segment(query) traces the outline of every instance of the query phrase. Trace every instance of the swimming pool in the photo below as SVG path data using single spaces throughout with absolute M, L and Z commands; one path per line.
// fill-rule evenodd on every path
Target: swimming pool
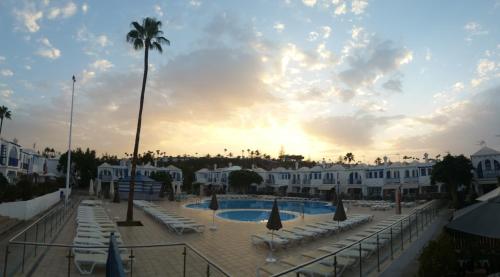
M 230 220 L 250 222 L 267 222 L 270 215 L 270 211 L 264 210 L 231 210 L 227 211 L 224 211 L 217 213 L 217 217 Z M 282 221 L 285 221 L 295 219 L 296 215 L 286 212 L 280 212 L 280 217 Z
M 312 201 L 300 201 L 282 200 L 278 200 L 278 206 L 281 211 L 289 211 L 298 213 L 302 213 L 302 210 L 305 214 L 314 215 L 332 213 L 335 211 L 335 207 L 326 202 Z M 219 209 L 223 210 L 236 209 L 256 209 L 271 210 L 273 204 L 273 200 L 249 199 L 238 200 L 232 199 L 222 199 L 218 201 L 219 203 Z M 186 205 L 187 208 L 200 209 L 208 209 L 210 200 L 199 203 Z

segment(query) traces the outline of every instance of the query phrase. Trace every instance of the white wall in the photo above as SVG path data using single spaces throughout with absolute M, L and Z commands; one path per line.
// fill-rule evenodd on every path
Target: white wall
M 8 202 L 0 204 L 0 215 L 23 220 L 28 220 L 41 213 L 44 212 L 59 201 L 60 201 L 60 191 L 65 189 L 61 189 L 59 190 L 27 201 Z M 70 192 L 71 195 L 71 189 Z

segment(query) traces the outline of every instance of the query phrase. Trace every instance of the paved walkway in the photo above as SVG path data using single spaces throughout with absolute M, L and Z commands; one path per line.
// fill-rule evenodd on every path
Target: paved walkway
M 229 272 L 233 276 L 255 276 L 257 268 L 263 264 L 268 251 L 265 247 L 252 245 L 250 238 L 251 234 L 266 232 L 265 223 L 244 223 L 217 219 L 218 230 L 214 232 L 207 229 L 201 234 L 196 233 L 177 235 L 169 231 L 138 209 L 134 209 L 134 217 L 143 223 L 144 227 L 119 227 L 120 234 L 126 245 L 148 244 L 172 242 L 186 242 L 192 245 L 202 253 Z M 181 276 L 182 264 L 182 247 L 158 249 L 154 248 L 138 249 L 134 253 L 135 258 L 134 267 L 134 276 L 157 276 L 164 275 L 168 272 L 170 276 Z M 328 242 L 334 241 L 353 234 L 372 224 L 394 214 L 394 211 L 372 211 L 368 208 L 358 207 L 349 208 L 349 213 L 375 214 L 375 218 L 373 222 L 333 236 L 321 238 L 288 248 L 275 251 L 278 258 L 299 254 L 305 251 L 319 248 Z M 36 270 L 38 276 L 65 276 L 67 269 L 66 251 L 54 248 L 49 251 Z M 208 226 L 212 223 L 212 211 L 183 208 L 183 203 L 163 201 L 158 203 L 169 210 L 193 219 Z M 126 209 L 126 201 L 119 204 L 105 202 L 104 207 L 110 216 L 116 220 L 123 220 Z M 314 216 L 309 216 L 282 223 L 286 229 L 291 227 L 321 220 L 331 220 L 333 214 Z M 188 268 L 197 272 L 192 272 L 187 276 L 205 276 L 206 268 L 201 260 L 194 255 L 188 255 Z M 75 233 L 75 225 L 73 220 L 69 220 L 55 241 L 59 243 L 71 243 Z M 93 276 L 104 276 L 103 267 L 95 270 Z M 75 267 L 71 264 L 71 274 L 77 274 Z
M 406 276 L 418 276 L 418 258 L 423 248 L 427 245 L 429 241 L 436 238 L 441 232 L 444 226 L 447 224 L 451 214 L 451 210 L 441 210 L 439 215 L 425 230 L 422 235 L 420 235 L 416 241 L 412 242 L 411 246 L 404 251 L 400 256 L 396 258 L 386 270 L 380 274 L 381 277 Z

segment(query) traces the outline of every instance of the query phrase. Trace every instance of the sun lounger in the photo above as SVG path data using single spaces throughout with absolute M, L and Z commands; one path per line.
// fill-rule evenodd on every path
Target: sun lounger
M 280 231 L 284 232 L 288 232 L 294 234 L 296 234 L 305 237 L 312 238 L 317 236 L 317 233 L 309 231 L 299 229 L 295 228 L 291 228 L 293 229 L 283 229 Z
M 265 233 L 266 234 L 256 234 L 251 236 L 251 240 L 254 245 L 260 243 L 264 243 L 268 245 L 271 249 L 271 243 L 273 249 L 275 246 L 279 246 L 284 247 L 289 243 L 288 239 L 281 238 L 278 236 Z
M 84 253 L 76 252 L 74 255 L 74 261 L 75 265 L 79 272 L 83 275 L 88 275 L 92 274 L 95 267 L 98 266 L 105 266 L 107 261 L 107 254 L 102 252 Z M 124 265 L 127 265 L 130 259 L 128 255 L 122 254 L 121 258 Z

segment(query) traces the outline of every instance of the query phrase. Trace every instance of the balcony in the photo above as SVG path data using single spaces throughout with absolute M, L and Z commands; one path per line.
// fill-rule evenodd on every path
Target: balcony
M 418 183 L 419 181 L 418 177 L 405 177 L 403 181 L 405 183 Z
M 484 179 L 500 177 L 500 170 L 492 170 L 488 171 L 483 171 L 483 172 L 482 176 L 477 177 L 480 179 Z
M 401 182 L 400 178 L 386 178 L 386 179 L 385 183 L 388 184 L 400 184 Z
M 335 184 L 335 183 L 334 179 L 323 179 L 323 182 L 321 183 L 326 184 Z
M 8 165 L 14 167 L 18 167 L 19 160 L 15 158 L 9 158 Z

